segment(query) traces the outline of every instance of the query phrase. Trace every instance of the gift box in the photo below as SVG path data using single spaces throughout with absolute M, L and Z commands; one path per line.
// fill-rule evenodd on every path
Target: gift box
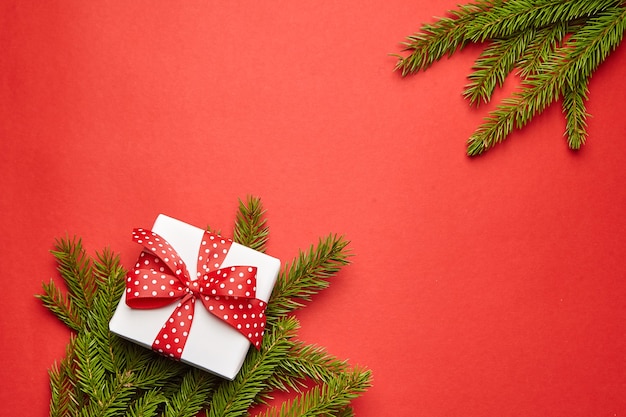
M 237 375 L 251 345 L 259 349 L 265 326 L 264 310 L 280 270 L 280 260 L 173 218 L 160 214 L 151 230 L 135 229 L 133 239 L 144 247 L 134 268 L 127 274 L 126 289 L 108 326 L 113 333 L 163 354 L 231 380 Z

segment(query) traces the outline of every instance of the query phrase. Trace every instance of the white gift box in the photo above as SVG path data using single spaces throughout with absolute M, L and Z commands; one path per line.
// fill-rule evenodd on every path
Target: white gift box
M 196 303 L 194 316 L 189 335 L 180 360 L 184 362 L 231 380 L 235 378 L 241 367 L 250 346 L 249 340 L 235 329 L 207 311 L 201 303 Z M 110 330 L 116 334 L 151 349 L 155 338 L 176 307 L 178 301 L 173 301 L 171 305 L 153 309 L 133 309 L 128 306 L 124 293 L 109 324 Z M 198 253 L 204 233 L 204 230 L 162 214 L 157 217 L 151 230 L 165 239 L 182 258 L 192 280 L 196 279 Z M 280 260 L 233 242 L 220 268 L 243 265 L 257 267 L 257 286 L 256 298 L 267 303 L 277 278 L 280 267 Z

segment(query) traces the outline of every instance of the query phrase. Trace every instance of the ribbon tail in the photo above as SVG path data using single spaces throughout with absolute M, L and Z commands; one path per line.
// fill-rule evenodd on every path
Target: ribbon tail
M 154 341 L 152 345 L 152 349 L 157 352 L 174 359 L 180 360 L 187 340 L 193 319 L 194 314 L 195 298 L 190 292 L 181 300 L 161 329 Z
M 265 331 L 266 319 L 264 314 L 266 305 L 263 301 L 256 299 L 238 299 L 231 297 L 218 297 L 214 298 L 206 297 L 201 300 L 207 310 L 216 317 L 232 327 L 249 340 L 250 343 L 258 350 L 260 349 L 263 336 Z

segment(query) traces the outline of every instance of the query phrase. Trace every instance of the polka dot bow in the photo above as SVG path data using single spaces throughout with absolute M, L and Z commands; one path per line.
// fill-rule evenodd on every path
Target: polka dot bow
M 256 298 L 256 267 L 248 266 L 220 267 L 232 244 L 232 240 L 223 238 L 210 232 L 205 232 L 200 247 L 198 257 L 197 279 L 192 281 L 183 261 L 167 241 L 157 234 L 145 229 L 133 229 L 132 239 L 145 248 L 133 270 L 128 274 L 126 284 L 126 302 L 129 307 L 137 309 L 150 309 L 162 307 L 178 302 L 176 307 L 157 335 L 152 345 L 153 350 L 176 359 L 180 359 L 193 321 L 195 301 L 199 300 L 210 313 L 231 326 L 246 337 L 259 350 L 265 327 L 265 318 L 264 314 L 266 303 Z

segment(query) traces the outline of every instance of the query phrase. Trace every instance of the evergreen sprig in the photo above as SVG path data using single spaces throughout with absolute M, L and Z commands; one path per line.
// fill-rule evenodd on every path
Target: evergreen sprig
M 368 381 L 371 376 L 369 371 L 356 369 L 350 372 L 341 373 L 323 385 L 319 385 L 295 398 L 293 401 L 288 401 L 284 403 L 279 407 L 272 407 L 258 417 L 308 417 L 334 415 L 346 415 L 351 400 L 357 397 L 368 385 Z
M 239 200 L 239 209 L 236 217 L 236 221 L 234 231 L 234 241 L 258 251 L 265 253 L 269 233 L 269 229 L 266 225 L 266 221 L 263 216 L 265 212 L 259 200 L 249 195 L 246 202 Z
M 119 257 L 106 249 L 92 258 L 87 255 L 79 238 L 57 240 L 53 253 L 66 288 L 65 293 L 53 280 L 43 284 L 43 294 L 38 295 L 44 305 L 73 331 L 64 357 L 49 370 L 51 392 L 50 417 L 80 416 L 179 417 L 194 417 L 200 413 L 209 416 L 232 417 L 248 415 L 250 408 L 271 401 L 273 390 L 294 391 L 299 395 L 294 401 L 267 410 L 266 415 L 282 410 L 280 415 L 318 415 L 347 417 L 354 415 L 349 403 L 371 385 L 371 374 L 367 369 L 355 368 L 327 353 L 323 348 L 298 341 L 296 337 L 299 323 L 290 313 L 299 308 L 315 294 L 328 286 L 328 281 L 347 263 L 347 240 L 331 235 L 297 256 L 280 274 L 266 313 L 268 319 L 266 333 L 260 351 L 250 349 L 240 372 L 231 382 L 179 362 L 173 361 L 110 333 L 108 324 L 124 290 L 126 272 L 119 262 Z M 234 240 L 261 251 L 265 251 L 269 230 L 263 216 L 264 212 L 259 198 L 249 197 L 245 202 L 241 201 L 235 223 Z
M 622 0 L 479 0 L 474 3 L 463 5 L 449 12 L 450 16 L 437 19 L 434 23 L 423 25 L 420 31 L 408 37 L 403 44 L 408 56 L 399 56 L 396 68 L 404 76 L 425 70 L 446 55 L 450 56 L 470 43 L 486 43 L 486 47 L 476 61 L 463 95 L 473 106 L 490 100 L 495 88 L 502 85 L 507 77 L 515 70 L 522 80 L 519 90 L 497 107 L 468 139 L 467 152 L 472 156 L 481 154 L 506 138 L 516 129 L 520 129 L 555 101 L 561 99 L 566 122 L 565 134 L 570 149 L 579 149 L 586 141 L 586 106 L 589 80 L 596 69 L 621 43 L 626 26 L 626 6 Z
M 328 287 L 329 283 L 328 279 L 338 272 L 341 268 L 349 263 L 348 259 L 350 255 L 346 248 L 349 242 L 341 236 L 331 235 L 319 240 L 317 246 L 312 245 L 307 252 L 300 251 L 298 257 L 290 264 L 286 265 L 279 275 L 267 308 L 267 316 L 268 322 L 287 315 L 296 309 L 303 307 L 305 302 L 310 301 L 313 295 Z
M 273 389 L 277 389 L 283 391 L 292 391 L 301 392 L 307 386 L 305 381 L 313 380 L 327 382 L 339 375 L 345 372 L 349 369 L 347 362 L 339 359 L 331 355 L 319 346 L 309 345 L 299 341 L 295 341 L 291 347 L 286 357 L 278 364 L 278 372 L 275 372 L 270 381 L 270 385 Z

